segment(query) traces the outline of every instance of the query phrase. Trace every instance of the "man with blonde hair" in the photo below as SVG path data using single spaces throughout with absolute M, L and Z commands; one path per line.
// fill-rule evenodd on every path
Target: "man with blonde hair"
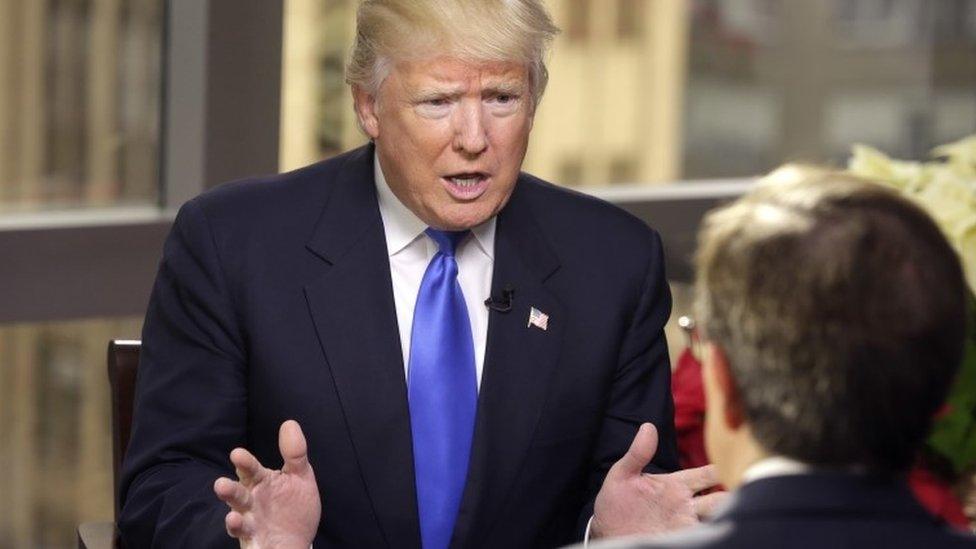
M 668 357 L 662 329 L 671 309 L 660 240 L 654 230 L 618 209 L 520 173 L 533 118 L 547 80 L 544 55 L 556 30 L 540 0 L 365 0 L 359 8 L 356 40 L 347 72 L 359 121 L 371 144 L 293 173 L 225 185 L 184 205 L 167 243 L 146 319 L 132 439 L 124 466 L 120 529 L 130 547 L 233 546 L 233 536 L 249 547 L 454 547 L 552 547 L 579 539 L 590 520 L 593 537 L 692 523 L 703 506 L 689 503 L 695 488 L 711 482 L 708 469 L 676 476 L 661 474 L 676 467 Z M 637 514 L 619 515 L 612 511 L 651 485 L 661 489 Z M 596 498 L 607 471 L 627 450 L 640 425 L 648 423 L 611 484 Z
M 705 444 L 723 483 L 734 490 L 726 507 L 704 526 L 663 537 L 622 540 L 598 545 L 600 549 L 704 548 L 976 548 L 976 538 L 952 530 L 929 515 L 914 499 L 904 480 L 959 367 L 964 348 L 966 287 L 958 258 L 934 222 L 921 209 L 883 186 L 815 168 L 783 168 L 746 197 L 707 216 L 700 237 L 697 261 L 696 307 L 703 338 L 704 382 L 707 406 Z

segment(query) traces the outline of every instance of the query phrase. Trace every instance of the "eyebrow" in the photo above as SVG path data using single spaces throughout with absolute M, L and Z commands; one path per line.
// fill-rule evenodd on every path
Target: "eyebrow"
M 492 94 L 518 95 L 524 92 L 525 88 L 524 84 L 516 82 L 494 82 L 485 86 L 483 91 Z
M 448 85 L 440 86 L 434 84 L 416 90 L 410 94 L 411 100 L 415 102 L 421 102 L 433 99 L 446 98 L 456 98 L 464 94 L 463 86 L 452 86 Z M 482 93 L 489 95 L 519 95 L 525 92 L 525 85 L 519 82 L 498 81 L 489 83 L 484 86 Z
M 423 101 L 431 99 L 444 98 L 454 98 L 462 95 L 463 91 L 461 87 L 457 86 L 445 86 L 441 87 L 435 86 L 428 86 L 414 91 L 411 95 L 412 100 L 417 101 Z

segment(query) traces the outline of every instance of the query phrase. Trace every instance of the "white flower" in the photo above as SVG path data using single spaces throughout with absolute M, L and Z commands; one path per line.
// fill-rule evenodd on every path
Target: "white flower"
M 953 143 L 948 144 L 937 147 L 933 151 L 934 156 L 946 158 L 948 163 L 953 170 L 962 177 L 969 178 L 972 183 L 976 185 L 976 134 Z
M 848 167 L 851 173 L 894 187 L 918 204 L 932 216 L 960 257 L 970 289 L 976 294 L 976 135 L 935 149 L 932 154 L 946 160 L 923 163 L 903 161 L 892 159 L 876 149 L 863 145 L 855 145 Z

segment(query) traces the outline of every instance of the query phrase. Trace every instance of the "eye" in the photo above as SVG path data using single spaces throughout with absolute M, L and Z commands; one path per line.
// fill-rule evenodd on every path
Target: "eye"
M 498 93 L 493 95 L 488 99 L 492 102 L 501 105 L 509 105 L 516 102 L 519 98 L 518 94 L 512 93 Z
M 447 115 L 451 110 L 452 105 L 454 101 L 450 96 L 430 96 L 432 97 L 422 98 L 415 103 L 415 108 L 420 115 L 429 118 L 441 118 Z

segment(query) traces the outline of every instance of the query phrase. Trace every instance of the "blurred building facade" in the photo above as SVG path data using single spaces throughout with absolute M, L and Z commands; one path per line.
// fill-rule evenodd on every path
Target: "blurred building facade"
M 163 0 L 5 0 L 0 2 L 0 221 L 44 211 L 152 205 L 158 200 L 158 176 Z M 113 509 L 109 412 L 105 352 L 108 337 L 138 337 L 141 319 L 95 319 L 84 321 L 0 325 L 0 471 L 0 548 L 75 547 L 74 526 L 81 521 L 111 518 Z M 0 262 L 17 260 L 0 249 Z
M 162 0 L 7 0 L 0 3 L 0 145 L 0 212 L 154 203 L 158 195 L 158 164 Z
M 706 178 L 746 177 L 762 173 L 787 160 L 842 164 L 852 143 L 867 142 L 900 157 L 921 158 L 935 145 L 976 131 L 976 3 L 972 0 L 927 1 L 912 0 L 552 0 L 547 3 L 561 29 L 550 62 L 551 83 L 537 116 L 525 169 L 560 184 L 657 183 Z M 282 169 L 294 168 L 363 143 L 342 78 L 342 62 L 353 37 L 355 0 L 289 0 L 286 25 L 281 155 Z
M 719 2 L 697 2 L 693 18 L 692 49 L 685 112 L 684 178 L 749 175 L 762 172 L 786 160 L 842 164 L 854 142 L 865 142 L 902 158 L 924 159 L 933 146 L 972 133 L 976 122 L 976 3 L 969 0 L 938 2 L 911 0 L 841 0 L 810 2 L 799 0 L 731 0 Z
M 922 158 L 932 146 L 976 131 L 976 0 L 551 0 L 547 2 L 562 32 L 552 53 L 550 86 L 537 117 L 525 169 L 558 183 L 577 186 L 625 183 L 654 184 L 694 179 L 752 176 L 787 160 L 841 163 L 852 143 L 860 140 L 905 158 Z M 53 210 L 151 206 L 159 203 L 163 17 L 164 0 L 0 0 L 0 221 L 31 211 L 38 216 Z M 72 547 L 77 522 L 112 517 L 109 423 L 104 354 L 108 338 L 138 338 L 140 318 L 101 318 L 63 322 L 0 324 L 0 471 L 0 547 Z M 343 63 L 353 37 L 355 0 L 286 0 L 280 153 L 282 170 L 297 167 L 363 143 L 342 77 Z M 677 287 L 679 312 L 688 293 Z

